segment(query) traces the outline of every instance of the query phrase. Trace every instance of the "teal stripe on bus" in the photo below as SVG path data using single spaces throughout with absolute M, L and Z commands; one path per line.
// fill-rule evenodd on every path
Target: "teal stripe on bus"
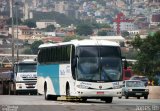
M 55 90 L 56 95 L 60 95 L 60 88 L 59 73 L 59 65 L 57 64 L 53 65 L 38 65 L 37 74 L 38 76 L 46 78 L 46 77 L 50 77 L 51 80 L 53 85 L 53 89 Z

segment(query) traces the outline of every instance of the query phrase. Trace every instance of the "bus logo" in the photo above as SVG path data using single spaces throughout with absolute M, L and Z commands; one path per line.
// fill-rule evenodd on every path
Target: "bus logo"
M 99 86 L 100 89 L 102 89 L 102 86 Z

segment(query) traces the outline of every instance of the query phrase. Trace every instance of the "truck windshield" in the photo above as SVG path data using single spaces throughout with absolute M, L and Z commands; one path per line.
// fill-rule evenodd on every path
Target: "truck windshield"
M 18 68 L 17 72 L 36 72 L 36 64 L 18 64 Z
M 78 57 L 77 74 L 77 80 L 86 81 L 106 81 L 104 82 L 118 81 L 122 79 L 122 68 L 121 55 L 118 47 L 106 46 L 98 46 L 100 47 L 94 46 L 89 46 L 84 47 L 78 47 L 77 52 Z

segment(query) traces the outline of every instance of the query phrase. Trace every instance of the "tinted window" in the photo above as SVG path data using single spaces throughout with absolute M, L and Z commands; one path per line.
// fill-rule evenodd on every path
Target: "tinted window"
M 77 50 L 77 55 L 80 57 L 98 57 L 98 51 L 97 47 L 92 47 L 94 46 L 90 47 L 78 47 Z
M 104 47 L 100 47 L 100 57 L 120 57 L 121 53 L 120 55 L 120 49 L 118 47 L 106 46 L 102 46 Z
M 64 45 L 66 46 L 61 46 L 51 47 L 40 49 L 39 53 L 38 54 L 38 62 L 40 63 L 44 63 L 42 64 L 46 63 L 49 64 L 47 63 L 52 63 L 54 62 L 59 63 L 63 63 L 70 62 L 71 47 L 71 45 Z

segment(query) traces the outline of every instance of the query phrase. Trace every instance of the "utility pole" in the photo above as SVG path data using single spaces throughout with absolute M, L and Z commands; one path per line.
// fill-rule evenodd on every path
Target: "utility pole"
M 11 4 L 11 12 L 9 13 L 12 13 L 12 17 L 11 15 L 12 21 L 12 62 L 13 74 L 14 72 L 14 25 L 13 12 L 13 0 L 10 0 Z
M 16 29 L 16 34 L 17 38 L 16 36 L 17 40 L 16 42 L 17 44 L 16 43 L 17 53 L 17 63 L 19 60 L 19 47 L 18 34 L 18 7 L 19 3 L 17 2 L 15 3 L 16 9 L 16 27 L 17 31 Z

